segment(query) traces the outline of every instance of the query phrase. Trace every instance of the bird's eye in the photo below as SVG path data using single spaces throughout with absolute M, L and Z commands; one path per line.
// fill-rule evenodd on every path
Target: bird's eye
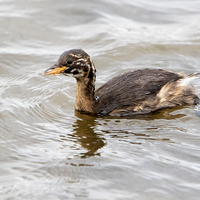
M 66 64 L 67 63 L 68 64 L 72 64 L 72 60 L 67 60 Z

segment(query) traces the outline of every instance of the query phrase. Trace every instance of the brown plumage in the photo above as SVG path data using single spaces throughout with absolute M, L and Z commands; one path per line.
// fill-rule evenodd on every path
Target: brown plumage
M 200 73 L 198 73 L 187 76 L 182 73 L 177 73 L 159 69 L 141 69 L 129 72 L 118 76 L 110 80 L 99 88 L 100 89 L 95 90 L 96 69 L 89 55 L 80 49 L 72 49 L 74 50 L 67 51 L 62 54 L 55 65 L 45 71 L 44 74 L 48 75 L 52 74 L 56 75 L 60 73 L 66 75 L 70 75 L 76 78 L 77 82 L 76 99 L 75 108 L 76 110 L 94 114 L 120 116 L 125 116 L 139 114 L 145 114 L 163 108 L 172 107 L 180 105 L 190 105 L 199 103 L 199 98 L 195 93 L 195 89 L 188 81 Z

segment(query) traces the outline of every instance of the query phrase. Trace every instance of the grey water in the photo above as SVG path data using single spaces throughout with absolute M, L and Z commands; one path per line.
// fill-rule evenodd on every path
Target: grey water
M 200 0 L 121 0 L 117 1 L 109 0 L 31 0 L 0 0 L 0 200 L 45 200 L 64 200 L 68 199 L 111 200 L 198 200 L 200 195 L 200 106 L 187 106 L 179 108 L 163 110 L 153 115 L 130 118 L 104 117 L 98 117 L 82 114 L 74 110 L 76 84 L 73 78 L 62 76 L 42 76 L 43 71 L 50 67 L 55 63 L 62 52 L 74 48 L 82 48 L 91 56 L 97 69 L 97 88 L 113 77 L 128 71 L 143 68 L 157 68 L 186 73 L 200 72 Z M 200 94 L 200 78 L 194 82 L 198 96 Z

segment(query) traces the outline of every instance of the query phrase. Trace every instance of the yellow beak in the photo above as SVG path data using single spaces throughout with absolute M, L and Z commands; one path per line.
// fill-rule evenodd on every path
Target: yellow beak
M 61 67 L 57 65 L 53 65 L 53 66 L 45 71 L 44 72 L 42 75 L 49 75 L 54 74 L 52 75 L 57 75 L 64 71 L 67 67 L 65 66 L 61 66 Z

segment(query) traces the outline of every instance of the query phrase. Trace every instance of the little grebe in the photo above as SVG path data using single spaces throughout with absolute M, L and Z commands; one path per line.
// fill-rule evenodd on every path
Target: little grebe
M 166 108 L 181 105 L 190 105 L 199 103 L 199 99 L 195 92 L 194 88 L 188 81 L 200 73 L 195 73 L 187 76 L 182 73 L 177 73 L 159 69 L 140 69 L 123 74 L 113 78 L 96 90 L 95 89 L 96 69 L 89 55 L 81 49 L 74 49 L 69 51 L 65 51 L 60 57 L 55 65 L 45 71 L 43 75 L 48 75 L 52 74 L 56 75 L 60 73 L 73 76 L 77 81 L 76 97 L 75 110 L 96 114 L 104 115 L 123 116 L 139 114 L 145 114 L 162 108 Z

